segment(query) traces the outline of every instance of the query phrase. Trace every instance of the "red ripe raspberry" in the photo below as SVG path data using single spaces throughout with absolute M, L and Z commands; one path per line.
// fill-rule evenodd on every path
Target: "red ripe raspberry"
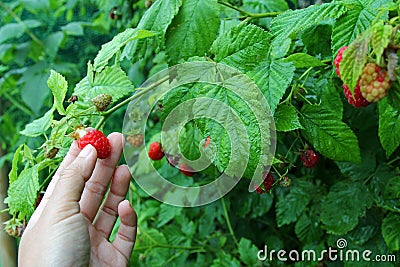
M 339 65 L 343 58 L 343 53 L 348 47 L 349 46 L 345 46 L 341 48 L 338 51 L 338 53 L 334 61 L 334 64 L 336 68 L 335 71 L 339 78 L 341 77 L 339 67 Z
M 385 96 L 387 91 L 391 85 L 389 76 L 386 70 L 373 63 L 366 64 L 360 77 L 360 82 L 359 80 L 361 94 L 367 101 L 372 102 L 376 102 L 380 100 Z
M 263 175 L 264 182 L 263 180 L 264 187 L 267 192 L 272 189 L 274 182 L 274 178 L 270 172 L 264 172 Z
M 194 171 L 191 167 L 186 165 L 187 164 L 181 163 L 179 167 L 180 172 L 186 176 L 189 176 L 190 177 L 194 175 Z
M 164 151 L 163 153 L 162 148 L 159 142 L 156 141 L 151 144 L 148 152 L 148 156 L 153 160 L 161 160 L 164 156 Z
M 303 151 L 300 157 L 301 160 L 306 168 L 315 168 L 318 162 L 319 158 L 319 157 L 313 149 L 307 149 Z
M 83 149 L 86 145 L 90 144 L 91 145 L 96 149 L 98 158 L 103 159 L 109 157 L 111 153 L 111 145 L 109 141 L 105 135 L 100 131 L 99 130 L 91 129 L 87 130 L 82 128 L 78 128 L 75 132 L 74 135 L 75 137 L 78 141 L 78 148 Z
M 259 186 L 255 184 L 254 185 L 255 191 L 257 194 L 261 194 L 264 193 L 264 190 Z
M 354 97 L 346 84 L 343 84 L 342 86 L 344 90 L 344 93 L 348 101 L 348 103 L 357 108 L 364 107 L 368 106 L 370 103 L 362 96 L 359 83 L 357 83 L 357 85 L 354 90 Z

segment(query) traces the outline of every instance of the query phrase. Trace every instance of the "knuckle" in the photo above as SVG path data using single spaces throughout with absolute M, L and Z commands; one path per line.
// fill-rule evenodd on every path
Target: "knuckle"
M 86 184 L 85 187 L 86 190 L 92 193 L 100 196 L 103 197 L 107 190 L 108 186 L 104 185 L 100 182 L 94 179 L 89 179 Z

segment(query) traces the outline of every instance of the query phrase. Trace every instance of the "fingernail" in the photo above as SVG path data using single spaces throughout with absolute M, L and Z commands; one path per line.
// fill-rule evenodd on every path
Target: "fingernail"
M 88 144 L 90 145 L 86 145 L 82 150 L 80 153 L 80 156 L 83 157 L 87 157 L 91 154 L 93 153 L 93 149 L 94 149 L 92 145 Z

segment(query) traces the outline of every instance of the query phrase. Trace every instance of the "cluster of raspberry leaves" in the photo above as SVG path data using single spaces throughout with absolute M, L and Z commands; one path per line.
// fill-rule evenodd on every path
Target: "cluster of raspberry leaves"
M 357 108 L 366 107 L 372 102 L 377 102 L 386 96 L 386 94 L 389 89 L 391 85 L 390 79 L 387 70 L 383 67 L 379 66 L 372 62 L 368 62 L 364 67 L 362 73 L 358 79 L 356 87 L 354 89 L 354 96 L 351 92 L 348 86 L 344 83 L 342 86 L 344 90 L 344 94 L 348 101 L 348 103 Z M 345 46 L 338 50 L 338 53 L 334 61 L 335 71 L 338 77 L 341 78 L 340 69 L 339 67 L 342 60 L 344 51 L 349 47 Z

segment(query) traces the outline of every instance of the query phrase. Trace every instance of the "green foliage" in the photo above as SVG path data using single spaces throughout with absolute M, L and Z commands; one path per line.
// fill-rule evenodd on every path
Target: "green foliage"
M 94 60 L 93 66 L 95 71 L 99 72 L 107 65 L 109 60 L 118 52 L 119 52 L 122 47 L 126 45 L 126 44 L 135 40 L 148 38 L 154 36 L 153 33 L 145 30 L 135 29 L 126 29 L 125 31 L 120 33 L 114 37 L 111 41 L 103 45 L 101 49 Z
M 285 132 L 294 130 L 302 128 L 301 123 L 300 125 L 299 118 L 297 112 L 297 110 L 292 105 L 288 105 L 282 104 L 283 105 L 279 105 L 274 115 L 275 125 L 276 123 L 276 130 L 279 131 L 283 131 Z
M 145 144 L 135 151 L 136 164 L 130 168 L 135 176 L 144 176 L 155 170 L 169 181 L 184 186 L 197 186 L 207 184 L 223 173 L 245 178 L 259 177 L 270 165 L 275 181 L 270 193 L 249 192 L 249 180 L 241 179 L 235 188 L 222 199 L 202 207 L 188 208 L 170 206 L 153 200 L 132 180 L 127 197 L 138 213 L 138 237 L 130 262 L 130 266 L 260 266 L 264 264 L 257 260 L 257 252 L 267 244 L 269 249 L 314 249 L 319 251 L 335 245 L 339 237 L 349 241 L 349 248 L 370 249 L 375 253 L 399 255 L 400 174 L 398 169 L 400 138 L 398 63 L 395 59 L 398 53 L 399 37 L 395 30 L 399 25 L 398 2 L 387 0 L 354 0 L 336 1 L 299 8 L 297 1 L 253 0 L 223 2 L 212 0 L 157 0 L 146 9 L 143 1 L 117 1 L 122 13 L 122 20 L 111 20 L 107 14 L 115 4 L 102 0 L 87 1 L 25 1 L 5 4 L 12 12 L 0 6 L 0 81 L 0 142 L 7 155 L 0 158 L 0 166 L 9 163 L 8 211 L 12 217 L 7 226 L 12 227 L 29 219 L 33 212 L 38 193 L 45 189 L 73 140 L 69 135 L 76 126 L 94 127 L 107 132 L 120 131 L 125 105 L 135 100 L 134 106 L 155 105 L 150 114 L 128 114 L 133 120 L 147 116 Z M 343 97 L 342 81 L 353 91 L 366 62 L 375 62 L 392 73 L 392 85 L 386 97 L 378 103 L 365 108 L 355 109 Z M 214 70 L 195 69 L 197 75 L 219 77 L 216 84 L 192 83 L 175 87 L 156 103 L 153 97 L 143 98 L 144 93 L 153 90 L 155 84 L 139 84 L 160 70 L 184 62 L 212 62 Z M 181 126 L 179 121 L 175 121 L 163 140 L 164 153 L 179 157 L 178 150 L 190 161 L 204 156 L 212 165 L 188 178 L 164 160 L 148 162 L 146 148 L 152 141 L 159 141 L 163 123 L 175 108 L 186 101 L 191 104 L 178 115 L 188 119 L 192 114 L 203 115 Z M 299 155 L 306 147 L 318 152 L 319 161 L 315 169 L 305 169 Z M 105 111 L 97 112 L 91 100 L 100 93 L 112 95 L 112 103 Z M 335 75 L 333 62 L 338 49 L 349 45 L 340 64 L 341 81 Z M 218 76 L 225 65 L 242 74 L 244 78 Z M 317 264 L 332 264 L 324 259 L 319 262 L 286 263 L 291 266 L 313 266 Z M 175 78 L 189 73 L 171 73 L 167 83 L 174 85 Z M 54 158 L 48 158 L 47 152 L 53 148 L 60 149 Z M 274 161 L 269 153 L 273 142 L 277 145 Z M 272 115 L 275 121 L 276 133 L 270 132 Z M 266 265 L 280 266 L 285 263 L 275 260 Z M 204 147 L 208 136 L 212 146 Z M 110 239 L 115 237 L 118 221 Z M 129 138 L 137 133 L 124 132 Z M 347 261 L 344 266 L 357 266 Z
M 326 230 L 330 233 L 337 234 L 345 234 L 355 228 L 359 221 L 359 216 L 365 216 L 366 208 L 372 204 L 372 200 L 366 192 L 366 187 L 361 183 L 357 183 L 346 181 L 336 183 L 331 189 L 324 202 L 322 205 L 321 220 L 325 225 Z M 347 205 L 350 201 L 353 205 Z
M 400 112 L 389 105 L 385 99 L 378 104 L 379 112 L 379 135 L 381 143 L 386 152 L 387 156 L 390 156 L 396 149 L 400 144 Z
M 388 11 L 381 13 L 379 8 L 383 5 L 392 2 L 389 0 L 379 0 L 367 1 L 361 0 L 359 1 L 348 1 L 348 4 L 346 3 L 349 7 L 346 13 L 337 20 L 333 28 L 332 39 L 332 50 L 334 55 L 336 55 L 337 51 L 342 47 L 349 44 L 356 39 L 357 36 L 366 31 L 373 21 L 380 15 L 379 19 L 387 19 Z
M 311 195 L 312 185 L 311 183 L 307 181 L 297 180 L 296 186 L 291 189 L 289 193 L 285 196 L 278 199 L 276 203 L 276 209 L 277 223 L 278 227 L 294 222 L 295 222 L 304 211 L 311 199 Z
M 56 72 L 52 69 L 51 72 L 49 79 L 47 80 L 47 84 L 50 89 L 51 90 L 54 97 L 54 107 L 56 108 L 60 115 L 65 115 L 65 110 L 63 104 L 64 99 L 68 90 L 68 84 L 64 77 L 60 74 Z
M 212 43 L 215 39 L 219 28 L 220 22 L 219 12 L 217 2 L 214 0 L 188 0 L 184 1 L 178 13 L 170 24 L 166 33 L 166 48 L 171 66 L 172 65 L 178 63 L 179 60 L 183 59 L 187 59 L 194 56 L 203 56 L 209 49 Z M 190 20 L 186 19 L 189 17 L 191 18 Z
M 270 108 L 272 112 L 274 112 L 279 102 L 282 98 L 288 86 L 291 82 L 293 78 L 295 68 L 291 62 L 286 62 L 282 60 L 274 60 L 271 62 L 264 62 L 262 63 L 247 74 L 256 81 L 256 83 L 266 98 Z
M 247 25 L 243 24 L 238 26 L 232 27 L 230 31 L 225 34 L 218 37 L 213 44 L 211 48 L 211 53 L 215 56 L 214 60 L 234 67 L 242 71 L 250 70 L 256 66 L 256 64 L 266 59 L 271 36 L 269 33 L 258 27 L 253 25 Z
M 287 37 L 294 38 L 296 34 L 307 29 L 316 25 L 325 20 L 340 17 L 346 10 L 344 6 L 345 5 L 337 4 L 333 3 L 324 4 L 320 5 L 313 5 L 309 7 L 304 9 L 292 10 L 287 11 L 279 15 L 272 21 L 271 26 L 271 31 L 274 35 L 274 39 L 273 44 L 278 46 L 283 44 Z
M 361 35 L 359 35 L 357 39 L 349 45 L 348 49 L 345 50 L 343 54 L 343 59 L 340 65 L 340 71 L 344 84 L 348 85 L 348 86 L 352 93 L 353 93 L 356 86 L 359 78 L 368 59 L 368 45 L 371 39 L 370 31 L 366 31 Z
M 347 125 L 341 121 L 340 116 L 334 112 L 323 107 L 314 105 L 305 105 L 302 109 L 302 114 L 300 120 L 300 122 L 303 127 L 303 133 L 306 139 L 323 155 L 329 158 L 339 161 L 360 162 L 360 153 L 357 138 L 355 135 Z
M 141 18 L 139 23 L 136 29 L 147 30 L 158 34 L 157 44 L 163 47 L 164 43 L 165 34 L 168 27 L 171 23 L 173 19 L 178 12 L 180 7 L 182 4 L 182 0 L 169 0 L 165 1 L 155 1 L 151 6 L 144 14 Z M 139 59 L 145 55 L 147 48 L 152 44 L 147 40 L 142 41 L 137 39 L 136 41 L 130 42 L 125 48 L 122 54 L 123 57 L 127 57 L 129 59 Z
M 18 218 L 21 219 L 31 215 L 33 212 L 35 207 L 34 205 L 37 198 L 37 195 L 40 188 L 38 178 L 38 167 L 36 164 L 35 166 L 25 169 L 21 172 L 16 180 L 11 183 L 8 192 L 8 196 L 5 200 L 5 202 L 9 207 L 9 212 L 12 214 L 18 214 Z
M 106 67 L 100 72 L 93 76 L 93 67 L 89 62 L 88 67 L 88 75 L 79 82 L 76 86 L 74 90 L 74 94 L 83 99 L 87 101 L 92 99 L 96 96 L 100 94 L 107 94 L 111 95 L 114 101 L 116 101 L 123 97 L 123 96 L 133 92 L 134 88 L 131 82 L 124 71 L 118 66 Z
M 24 130 L 19 133 L 21 134 L 30 137 L 35 137 L 45 133 L 50 126 L 53 118 L 53 115 L 54 109 L 51 109 L 45 113 L 43 117 L 37 119 L 30 123 L 26 125 Z
M 382 228 L 382 234 L 385 241 L 391 251 L 395 251 L 400 250 L 400 230 L 399 232 L 400 227 L 399 222 L 400 224 L 400 215 L 392 212 L 393 213 L 388 213 L 384 220 L 383 219 Z

